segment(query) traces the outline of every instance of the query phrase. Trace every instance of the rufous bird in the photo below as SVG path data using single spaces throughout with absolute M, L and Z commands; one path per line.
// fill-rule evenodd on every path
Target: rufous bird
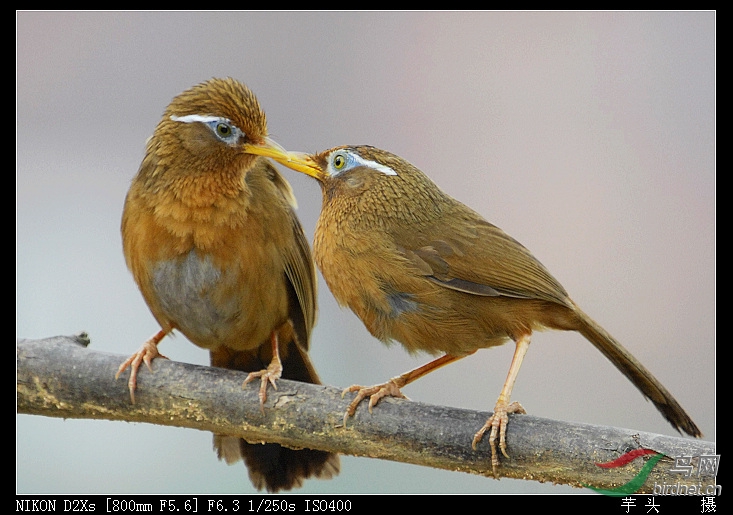
M 495 443 L 498 435 L 500 451 L 506 456 L 506 430 L 510 413 L 526 413 L 520 404 L 509 400 L 533 330 L 550 329 L 578 331 L 609 359 L 657 408 L 676 429 L 697 437 L 702 434 L 688 414 L 660 382 L 617 341 L 573 302 L 564 288 L 524 246 L 466 206 L 445 193 L 419 169 L 397 155 L 369 146 L 342 146 L 313 155 L 287 153 L 273 156 L 279 163 L 318 179 L 323 193 L 322 210 L 315 229 L 314 256 L 325 280 L 338 303 L 349 307 L 361 320 L 373 336 L 385 342 L 397 340 L 410 352 L 425 351 L 442 357 L 373 387 L 352 386 L 344 392 L 357 392 L 343 419 L 353 415 L 359 403 L 369 396 L 369 410 L 384 396 L 404 397 L 401 388 L 439 367 L 474 353 L 477 349 L 491 347 L 513 340 L 516 346 L 509 372 L 490 418 L 472 439 L 474 449 L 488 430 L 494 476 L 500 463 Z
M 129 390 L 133 404 L 139 367 L 161 356 L 157 344 L 174 329 L 185 335 L 192 343 L 209 351 L 212 366 L 250 372 L 244 383 L 260 378 L 259 397 L 263 410 L 268 387 L 283 378 L 318 384 L 320 380 L 308 356 L 309 340 L 316 316 L 316 280 L 312 254 L 302 228 L 294 212 L 295 200 L 290 185 L 266 158 L 250 153 L 251 146 L 264 154 L 277 145 L 267 137 L 266 117 L 254 94 L 240 82 L 230 78 L 209 80 L 174 97 L 147 143 L 145 155 L 126 197 L 121 228 L 125 260 L 146 302 L 161 329 L 120 367 L 117 376 L 130 367 Z M 339 456 L 319 450 L 294 450 L 275 444 L 251 444 L 237 437 L 214 435 L 214 446 L 219 457 L 231 464 L 243 458 L 254 486 L 274 492 L 301 486 L 307 477 L 329 478 L 339 472 Z

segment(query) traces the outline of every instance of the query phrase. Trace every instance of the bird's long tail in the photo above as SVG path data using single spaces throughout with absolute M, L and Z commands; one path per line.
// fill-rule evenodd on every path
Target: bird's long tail
M 328 479 L 338 474 L 340 466 L 339 455 L 324 451 L 307 449 L 294 450 L 274 443 L 258 444 L 251 444 L 240 438 L 214 434 L 214 447 L 219 458 L 231 464 L 242 459 L 247 467 L 250 479 L 257 490 L 266 489 L 269 493 L 301 487 L 305 479 L 310 478 Z M 266 368 L 273 354 L 264 352 L 269 346 L 264 345 L 257 351 L 234 351 L 226 348 L 211 353 L 212 366 L 251 372 Z M 319 379 L 307 355 L 294 340 L 290 339 L 288 346 L 281 352 L 283 368 L 282 378 L 318 384 Z
M 701 437 L 702 433 L 691 418 L 667 389 L 627 350 L 604 329 L 581 310 L 576 307 L 576 312 L 580 323 L 577 330 L 610 360 L 642 393 L 646 397 L 651 400 L 664 417 L 679 431 L 695 437 Z

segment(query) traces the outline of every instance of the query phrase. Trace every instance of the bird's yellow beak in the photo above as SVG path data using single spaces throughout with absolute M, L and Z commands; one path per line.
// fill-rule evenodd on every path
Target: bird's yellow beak
M 315 178 L 318 180 L 322 180 L 327 177 L 327 173 L 318 165 L 311 155 L 297 152 L 289 152 L 272 139 L 265 137 L 260 144 L 245 144 L 243 148 L 245 152 L 252 154 L 270 158 L 287 167 Z
M 295 152 L 287 152 L 285 159 L 276 159 L 278 162 L 287 167 L 310 176 L 320 181 L 322 181 L 328 177 L 328 173 L 317 163 L 311 155 L 305 153 Z
M 271 158 L 279 161 L 283 159 L 287 159 L 288 151 L 285 149 L 275 141 L 268 137 L 264 137 L 258 143 L 247 143 L 243 145 L 243 150 L 247 153 Z

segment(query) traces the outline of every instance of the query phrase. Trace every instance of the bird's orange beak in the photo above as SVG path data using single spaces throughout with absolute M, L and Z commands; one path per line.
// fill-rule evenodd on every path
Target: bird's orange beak
M 315 178 L 318 180 L 322 180 L 326 178 L 327 174 L 309 154 L 297 152 L 289 152 L 272 139 L 265 137 L 260 143 L 254 144 L 245 144 L 243 148 L 245 152 L 252 154 L 270 158 L 287 167 Z

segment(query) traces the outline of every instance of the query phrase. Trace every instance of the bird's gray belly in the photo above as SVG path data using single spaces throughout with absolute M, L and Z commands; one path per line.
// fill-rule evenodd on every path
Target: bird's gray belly
M 227 334 L 228 327 L 233 324 L 241 309 L 235 298 L 227 298 L 226 291 L 232 278 L 213 264 L 210 256 L 206 255 L 201 256 L 193 250 L 186 255 L 172 260 L 159 262 L 153 270 L 153 287 L 165 314 L 174 322 L 176 327 L 194 343 L 205 348 L 216 347 L 220 342 L 221 335 Z

